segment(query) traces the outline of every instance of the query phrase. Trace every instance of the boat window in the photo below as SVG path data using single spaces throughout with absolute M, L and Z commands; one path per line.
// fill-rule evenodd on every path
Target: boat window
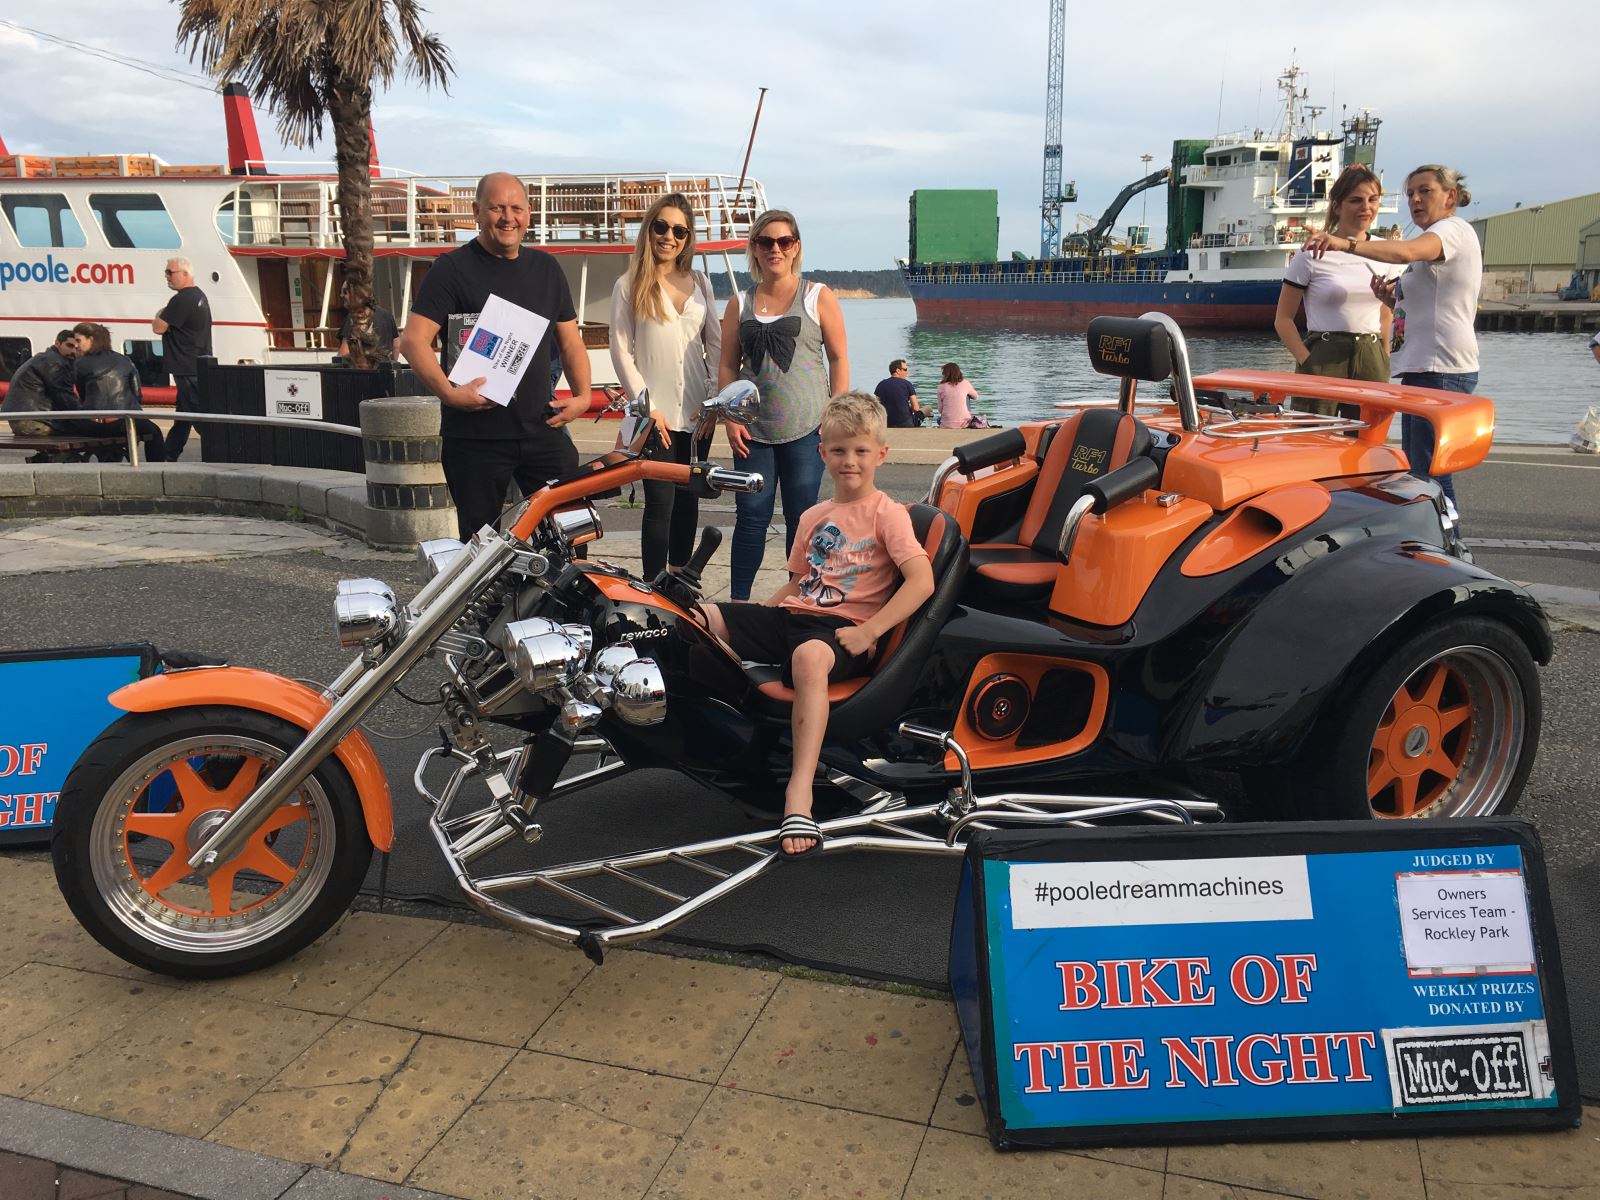
M 1261 161 L 1280 161 L 1280 151 L 1276 149 L 1264 149 L 1260 151 L 1260 157 Z
M 16 370 L 33 355 L 30 339 L 19 337 L 0 337 L 0 382 L 8 382 Z
M 110 246 L 114 248 L 177 248 L 183 243 L 159 195 L 152 193 L 121 194 L 117 193 L 90 194 L 89 205 Z
M 0 206 L 16 234 L 20 244 L 25 247 L 71 248 L 86 246 L 86 241 L 83 230 L 64 194 L 30 193 L 0 195 Z
M 123 339 L 122 351 L 134 364 L 138 372 L 142 386 L 147 388 L 170 386 L 171 378 L 166 370 L 162 356 L 163 346 L 159 338 L 148 339 Z

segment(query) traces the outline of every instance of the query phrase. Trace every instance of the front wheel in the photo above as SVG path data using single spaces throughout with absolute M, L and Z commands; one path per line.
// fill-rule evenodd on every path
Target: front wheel
M 1318 727 L 1323 740 L 1290 768 L 1261 772 L 1247 779 L 1254 797 L 1272 807 L 1275 815 L 1364 820 L 1494 816 L 1509 813 L 1519 799 L 1534 760 L 1543 712 L 1536 667 L 1525 642 L 1504 622 L 1476 617 L 1455 617 L 1405 639 Z
M 123 959 L 152 971 L 187 978 L 212 978 L 244 973 L 289 957 L 326 931 L 347 908 L 366 875 L 372 849 L 353 784 L 336 758 L 329 757 L 251 837 L 242 851 L 206 878 L 188 868 L 187 859 L 305 735 L 299 727 L 255 711 L 222 707 L 196 707 L 122 717 L 89 746 L 66 779 L 56 811 L 52 849 L 57 882 L 76 917 L 98 942 Z

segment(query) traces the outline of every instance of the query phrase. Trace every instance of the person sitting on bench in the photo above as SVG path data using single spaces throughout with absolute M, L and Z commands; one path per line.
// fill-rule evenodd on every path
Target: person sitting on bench
M 142 388 L 137 369 L 128 357 L 111 349 L 109 329 L 98 322 L 82 322 L 72 328 L 80 352 L 72 369 L 80 403 L 73 407 L 88 409 L 142 409 Z M 52 427 L 59 433 L 88 437 L 104 437 L 120 431 L 122 424 L 114 419 L 51 421 Z M 162 434 L 150 419 L 140 418 L 134 422 L 142 453 L 148 462 L 163 462 Z M 121 457 L 122 452 L 95 451 L 103 459 Z
M 0 411 L 4 413 L 42 413 L 79 407 L 73 384 L 73 361 L 78 355 L 77 343 L 71 329 L 63 329 L 56 336 L 54 344 L 23 362 L 12 375 Z M 41 437 L 53 433 L 49 421 L 15 419 L 9 422 L 13 434 L 25 437 Z

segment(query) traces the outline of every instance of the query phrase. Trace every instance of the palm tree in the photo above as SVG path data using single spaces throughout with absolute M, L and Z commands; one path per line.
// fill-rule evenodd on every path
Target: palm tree
M 399 67 L 426 87 L 436 84 L 446 89 L 454 67 L 443 43 L 419 24 L 424 11 L 415 0 L 182 0 L 177 39 L 213 78 L 238 81 L 276 112 L 279 133 L 295 146 L 313 146 L 322 132 L 324 118 L 330 118 L 338 173 L 337 191 L 345 255 L 345 281 L 351 286 L 351 352 L 357 367 L 390 357 L 392 347 L 376 345 L 372 324 L 372 231 L 369 128 L 374 85 L 389 86 Z

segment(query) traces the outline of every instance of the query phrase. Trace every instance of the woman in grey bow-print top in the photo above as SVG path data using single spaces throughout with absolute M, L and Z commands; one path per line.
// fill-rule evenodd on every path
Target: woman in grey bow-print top
M 747 601 L 761 561 L 777 495 L 781 493 L 788 552 L 802 513 L 816 504 L 823 470 L 817 430 L 826 400 L 849 389 L 847 344 L 842 312 L 837 298 L 825 285 L 805 282 L 800 272 L 801 254 L 799 227 L 791 212 L 770 209 L 755 219 L 747 243 L 747 258 L 754 287 L 730 300 L 723 318 L 719 389 L 742 377 L 757 383 L 761 396 L 759 415 L 748 429 L 728 422 L 726 432 L 739 469 L 761 473 L 767 483 L 763 492 L 738 495 L 731 553 L 731 597 Z

